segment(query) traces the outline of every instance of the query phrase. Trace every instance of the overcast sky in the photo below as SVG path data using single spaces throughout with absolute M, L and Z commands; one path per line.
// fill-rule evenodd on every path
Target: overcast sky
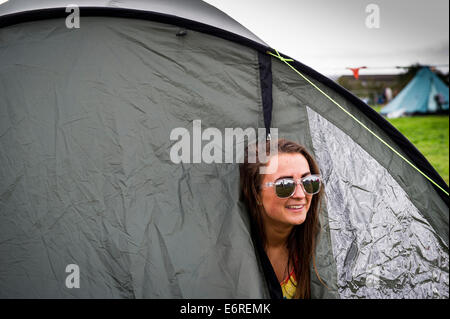
M 379 0 L 373 1 L 357 0 L 203 0 L 218 8 L 236 20 L 273 48 L 309 66 L 326 75 L 341 74 L 352 74 L 346 67 L 368 66 L 368 70 L 361 70 L 360 74 L 391 73 L 399 73 L 394 67 L 416 63 L 448 66 L 439 69 L 447 72 L 449 61 L 449 0 Z M 367 28 L 366 21 L 368 16 L 374 17 L 374 11 L 366 12 L 366 7 L 370 4 L 376 4 L 379 9 L 379 28 Z

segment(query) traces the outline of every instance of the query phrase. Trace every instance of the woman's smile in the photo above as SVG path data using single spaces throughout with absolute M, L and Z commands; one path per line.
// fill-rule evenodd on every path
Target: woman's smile
M 290 205 L 286 205 L 285 207 L 289 210 L 293 212 L 300 212 L 304 209 L 305 205 L 303 204 L 292 204 Z

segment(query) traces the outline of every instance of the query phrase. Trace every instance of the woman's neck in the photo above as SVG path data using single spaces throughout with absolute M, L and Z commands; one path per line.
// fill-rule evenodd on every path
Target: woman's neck
M 291 232 L 293 227 L 279 226 L 275 225 L 271 225 L 269 226 L 265 226 L 266 248 L 267 249 L 274 249 L 287 248 L 287 243 L 289 235 Z

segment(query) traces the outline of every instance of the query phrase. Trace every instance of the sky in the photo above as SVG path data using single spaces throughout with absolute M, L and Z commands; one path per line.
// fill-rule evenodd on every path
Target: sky
M 449 56 L 449 0 L 323 0 L 204 0 L 227 14 L 252 32 L 271 47 L 313 68 L 323 74 L 329 76 L 345 74 L 352 75 L 351 71 L 345 68 L 350 67 L 368 66 L 359 74 L 389 74 L 403 72 L 395 66 L 406 66 L 416 63 L 431 65 L 440 65 L 439 70 L 448 72 Z M 375 10 L 367 6 L 371 4 L 377 5 Z M 376 21 L 377 11 L 379 17 L 377 26 Z

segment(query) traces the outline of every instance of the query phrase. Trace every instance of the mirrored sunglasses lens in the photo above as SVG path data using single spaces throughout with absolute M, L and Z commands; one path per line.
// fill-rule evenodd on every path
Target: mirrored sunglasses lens
M 291 196 L 293 193 L 295 189 L 295 184 L 293 180 L 283 180 L 276 182 L 276 186 L 275 188 L 277 196 L 281 198 L 285 198 Z
M 320 189 L 320 185 L 321 183 L 319 178 L 317 177 L 308 177 L 304 179 L 303 180 L 302 182 L 306 193 L 311 194 L 316 194 Z

